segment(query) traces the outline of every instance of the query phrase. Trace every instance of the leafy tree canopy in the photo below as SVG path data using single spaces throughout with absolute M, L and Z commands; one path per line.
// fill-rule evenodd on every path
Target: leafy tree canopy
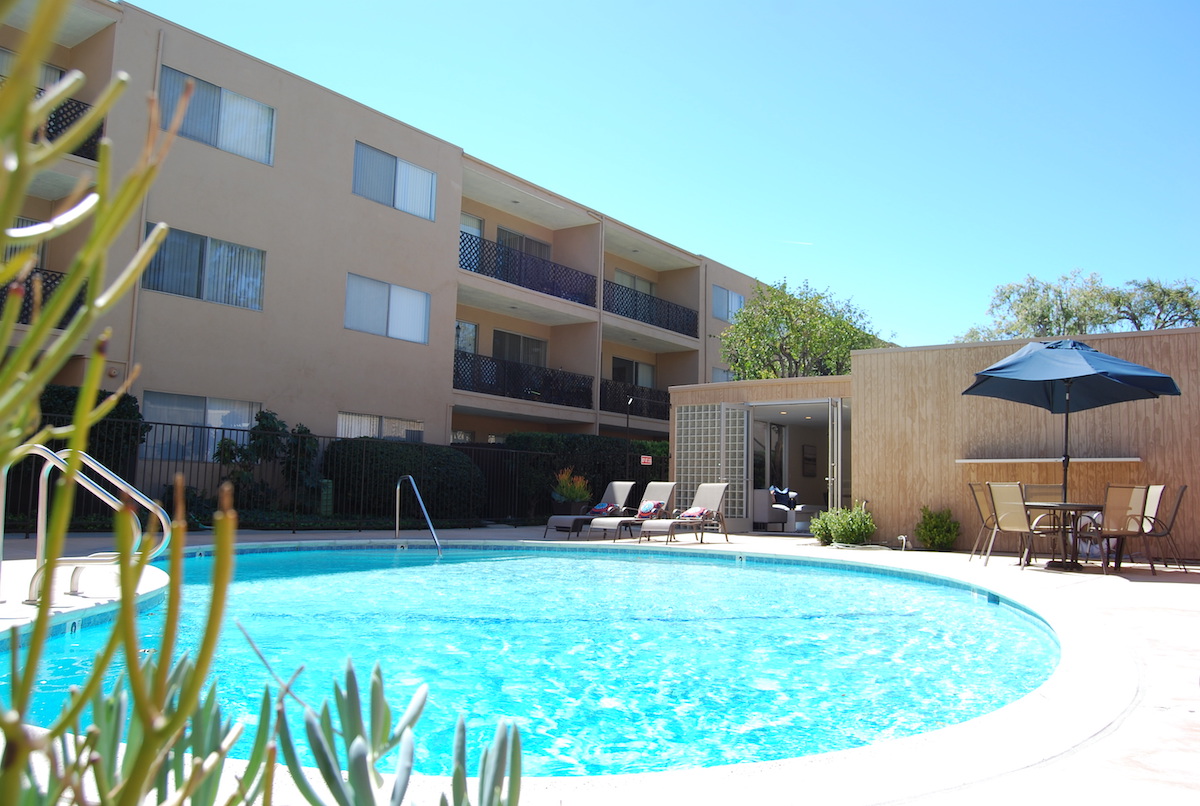
M 1121 287 L 1106 286 L 1098 274 L 1081 275 L 1079 269 L 1052 282 L 1044 282 L 1030 275 L 1022 282 L 997 286 L 988 311 L 993 320 L 990 326 L 972 328 L 956 340 L 962 342 L 1049 337 L 1130 330 L 1146 330 L 1200 325 L 1200 294 L 1190 280 L 1182 280 L 1168 285 L 1156 280 L 1132 281 Z
M 788 289 L 786 280 L 777 285 L 760 287 L 721 335 L 723 356 L 735 378 L 741 380 L 848 374 L 850 370 L 851 350 L 890 346 L 873 333 L 865 313 L 849 302 L 836 299 L 827 291 L 816 291 L 806 281 L 793 292 Z

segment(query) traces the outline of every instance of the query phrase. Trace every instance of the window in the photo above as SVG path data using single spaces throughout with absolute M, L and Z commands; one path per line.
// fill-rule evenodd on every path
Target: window
M 656 284 L 648 279 L 617 269 L 614 273 L 614 280 L 617 284 L 654 297 L 656 290 Z
M 731 369 L 725 369 L 717 367 L 712 367 L 712 382 L 724 382 L 737 380 L 736 379 Z
M 543 340 L 504 331 L 494 330 L 493 336 L 492 358 L 542 367 L 546 366 L 547 343 Z
M 467 213 L 463 212 L 460 215 L 460 232 L 478 237 L 482 237 L 483 233 L 483 219 Z
M 713 289 L 712 317 L 724 321 L 731 322 L 736 314 L 744 307 L 745 301 L 744 296 L 714 284 Z
M 428 333 L 430 297 L 427 293 L 348 273 L 347 280 L 344 326 L 349 329 L 422 344 L 428 343 Z
M 550 244 L 539 241 L 517 232 L 497 227 L 497 242 L 502 246 L 547 260 L 551 259 L 551 248 Z
M 422 421 L 375 415 L 344 412 L 338 412 L 337 437 L 342 438 L 370 437 L 417 442 L 423 442 L 424 425 Z
M 256 414 L 262 409 L 262 404 L 255 402 L 148 391 L 143 394 L 142 411 L 144 419 L 149 422 L 163 424 L 153 426 L 143 447 L 143 456 L 147 458 L 211 461 L 218 441 L 224 438 L 231 438 L 243 445 L 248 437 L 244 430 L 254 427 Z M 225 432 L 220 429 L 239 429 L 233 432 Z
M 612 381 L 650 388 L 654 387 L 654 366 L 652 365 L 622 358 L 614 357 L 612 361 Z
M 189 78 L 193 80 L 195 88 L 179 133 L 184 137 L 269 165 L 273 163 L 274 108 L 249 98 L 196 78 L 164 65 L 161 70 L 161 124 L 164 129 L 170 125 L 178 101 Z
M 10 262 L 27 247 L 20 246 L 13 244 L 5 244 L 2 260 L 6 265 Z M 33 250 L 35 257 L 32 268 L 36 269 L 43 268 L 44 262 L 45 241 L 37 244 Z M 21 229 L 43 223 L 35 219 L 19 216 L 14 219 L 12 229 Z
M 262 310 L 265 252 L 261 250 L 172 228 L 142 277 L 142 288 L 255 310 Z M 153 228 L 148 223 L 147 233 Z
M 416 216 L 435 221 L 436 185 L 437 174 L 386 153 L 356 141 L 353 180 L 353 193 Z
M 456 321 L 456 327 L 455 350 L 475 354 L 477 351 L 477 324 L 461 321 Z
M 44 90 L 54 85 L 63 78 L 66 72 L 62 68 L 47 64 L 42 64 L 38 79 L 38 87 Z M 13 66 L 16 56 L 14 52 L 4 48 L 0 48 L 0 76 L 8 76 L 12 74 Z

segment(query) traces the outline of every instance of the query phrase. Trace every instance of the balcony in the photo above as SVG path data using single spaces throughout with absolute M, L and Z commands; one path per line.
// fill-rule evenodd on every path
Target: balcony
M 462 351 L 455 351 L 453 387 L 460 390 L 585 409 L 592 409 L 592 376 L 499 359 Z
M 602 379 L 600 389 L 600 409 L 603 411 L 662 420 L 669 420 L 669 392 L 662 390 L 609 380 Z M 632 403 L 627 402 L 632 398 Z
M 608 312 L 695 338 L 698 334 L 698 311 L 606 280 L 604 286 L 604 310 Z
M 460 233 L 460 268 L 522 287 L 592 307 L 596 306 L 596 276 L 498 244 L 467 233 Z
M 45 308 L 50 299 L 66 278 L 65 274 L 43 270 L 34 270 L 24 282 L 24 293 L 17 319 L 18 324 L 28 325 L 32 323 L 35 303 L 34 285 L 36 280 L 40 278 L 41 286 L 41 308 Z M 75 315 L 84 302 L 85 290 L 81 289 L 58 324 L 59 329 L 64 327 Z M 8 286 L 0 287 L 0 312 L 4 309 L 9 293 Z
M 47 120 L 45 135 L 47 140 L 54 141 L 64 134 L 74 123 L 91 109 L 91 105 L 72 99 L 67 99 L 52 111 Z M 103 126 L 98 126 L 72 153 L 76 156 L 94 161 L 98 159 L 99 142 L 103 134 Z M 39 90 L 38 94 L 39 98 L 43 92 Z

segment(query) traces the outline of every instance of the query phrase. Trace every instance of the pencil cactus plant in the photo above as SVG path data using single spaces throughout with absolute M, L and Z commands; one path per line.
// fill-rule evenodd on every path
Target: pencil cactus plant
M 84 684 L 70 692 L 53 723 L 34 728 L 29 721 L 52 622 L 54 570 L 61 565 L 81 454 L 91 428 L 118 402 L 137 372 L 115 393 L 97 404 L 109 335 L 106 331 L 93 342 L 71 426 L 42 428 L 38 401 L 43 390 L 78 352 L 99 320 L 134 286 L 167 232 L 161 223 L 153 229 L 130 262 L 107 279 L 108 248 L 132 220 L 160 168 L 183 115 L 190 87 L 167 130 L 159 131 L 156 104 L 151 100 L 146 144 L 137 163 L 121 179 L 115 178 L 108 142 L 101 140 L 94 182 L 71 195 L 51 221 L 28 227 L 0 227 L 0 283 L 7 288 L 0 316 L 0 422 L 0 475 L 27 454 L 31 443 L 63 439 L 72 451 L 49 512 L 45 546 L 46 564 L 35 617 L 26 636 L 11 629 L 12 681 L 7 692 L 0 692 L 0 803 L 27 806 L 71 804 L 273 804 L 278 752 L 314 806 L 402 802 L 412 764 L 412 729 L 424 705 L 425 689 L 421 687 L 394 726 L 378 669 L 372 675 L 368 719 L 363 720 L 354 670 L 348 666 L 345 689 L 335 688 L 336 719 L 326 704 L 305 718 L 326 791 L 309 786 L 299 767 L 282 705 L 289 694 L 285 683 L 274 696 L 265 687 L 250 759 L 237 777 L 222 775 L 226 760 L 243 729 L 223 718 L 209 679 L 232 579 L 237 517 L 231 506 L 231 487 L 224 485 L 213 521 L 213 577 L 206 627 L 195 655 L 176 658 L 176 635 L 182 606 L 182 563 L 187 531 L 182 480 L 176 482 L 163 633 L 154 646 L 141 645 L 136 592 L 152 554 L 134 543 L 139 530 L 132 504 L 120 509 L 114 523 L 120 599 L 114 625 Z M 0 223 L 16 220 L 32 178 L 81 144 L 109 113 L 128 80 L 120 73 L 83 117 L 51 143 L 42 136 L 49 114 L 82 85 L 83 75 L 74 70 L 35 99 L 36 77 L 72 0 L 40 0 L 0 91 Z M 520 794 L 519 734 L 502 723 L 480 766 L 479 806 L 515 806 Z M 87 234 L 57 292 L 43 297 L 33 258 L 43 243 L 80 226 Z M 459 720 L 450 804 L 466 806 L 465 729 Z M 375 766 L 397 746 L 401 763 L 389 790 Z M 103 683 L 119 652 L 127 659 L 122 684 L 106 692 Z M 29 320 L 16 328 L 27 286 L 33 298 Z M 347 747 L 345 765 L 331 747 L 337 734 Z M 0 0 L 0 20 L 14 7 L 12 0 Z

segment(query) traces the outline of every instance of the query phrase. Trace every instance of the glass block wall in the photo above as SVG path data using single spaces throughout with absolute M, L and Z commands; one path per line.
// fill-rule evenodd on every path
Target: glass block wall
M 709 482 L 727 482 L 728 486 L 724 501 L 725 518 L 748 518 L 748 506 L 746 484 L 748 449 L 748 429 L 749 413 L 745 408 L 723 404 L 681 405 L 676 412 L 675 448 L 676 456 L 676 507 L 688 506 L 699 484 Z

